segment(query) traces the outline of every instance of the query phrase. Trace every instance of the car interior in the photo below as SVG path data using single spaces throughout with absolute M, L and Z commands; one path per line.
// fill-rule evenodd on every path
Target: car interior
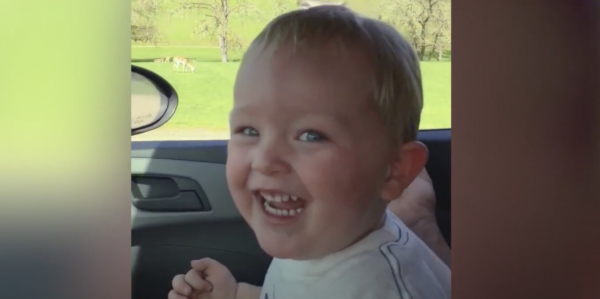
M 227 187 L 225 175 L 225 165 L 227 158 L 227 140 L 204 141 L 131 141 L 131 180 L 132 194 L 131 209 L 132 299 L 164 299 L 170 290 L 173 276 L 188 272 L 191 260 L 209 257 L 219 261 L 229 268 L 237 280 L 261 286 L 271 259 L 261 250 L 252 232 L 237 211 Z M 451 182 L 451 133 L 448 129 L 420 131 L 419 138 L 429 149 L 428 173 L 432 179 L 437 201 L 437 221 L 443 235 L 450 246 Z M 132 103 L 132 135 L 140 134 L 160 127 L 176 113 L 176 107 L 179 100 L 176 92 L 169 83 L 153 72 L 132 65 L 132 101 L 142 98 L 134 92 L 142 89 L 133 87 L 143 78 L 156 90 L 155 101 L 159 102 L 153 117 L 145 117 L 151 114 L 143 112 L 144 118 L 137 114 Z

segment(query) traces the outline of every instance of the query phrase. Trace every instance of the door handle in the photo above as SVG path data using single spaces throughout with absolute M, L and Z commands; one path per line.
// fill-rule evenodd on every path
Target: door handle
M 202 211 L 210 210 L 210 206 L 205 194 L 199 184 L 194 180 L 188 178 L 153 175 L 132 175 L 131 185 L 132 191 L 132 204 L 137 208 L 141 210 L 157 212 L 179 212 Z

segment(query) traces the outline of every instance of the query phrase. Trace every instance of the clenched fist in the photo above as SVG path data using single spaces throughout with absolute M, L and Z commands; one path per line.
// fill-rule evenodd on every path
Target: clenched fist
M 192 269 L 185 274 L 181 274 L 174 277 L 172 284 L 173 289 L 169 292 L 168 299 L 235 299 L 237 291 L 237 282 L 229 270 L 225 266 L 218 262 L 209 258 L 191 261 Z

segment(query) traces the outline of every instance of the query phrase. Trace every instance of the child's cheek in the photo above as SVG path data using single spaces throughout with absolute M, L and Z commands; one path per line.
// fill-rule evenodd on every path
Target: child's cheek
M 301 173 L 305 184 L 311 190 L 311 194 L 318 193 L 320 198 L 338 198 L 343 196 L 356 185 L 361 183 L 356 178 L 356 160 L 344 153 L 339 151 L 323 151 L 311 157 L 310 162 L 298 164 L 302 167 Z
M 249 172 L 250 168 L 247 156 L 243 150 L 234 149 L 229 151 L 227 159 L 226 168 L 226 172 L 227 182 L 230 189 L 234 189 L 243 188 Z

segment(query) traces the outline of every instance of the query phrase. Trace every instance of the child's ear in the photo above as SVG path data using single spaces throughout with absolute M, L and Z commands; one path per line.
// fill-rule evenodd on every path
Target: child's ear
M 398 198 L 402 193 L 413 181 L 419 174 L 426 164 L 428 159 L 428 152 L 427 147 L 422 143 L 417 141 L 402 144 L 396 154 L 394 161 L 390 166 L 384 187 L 381 192 L 381 198 L 387 201 L 390 201 Z

